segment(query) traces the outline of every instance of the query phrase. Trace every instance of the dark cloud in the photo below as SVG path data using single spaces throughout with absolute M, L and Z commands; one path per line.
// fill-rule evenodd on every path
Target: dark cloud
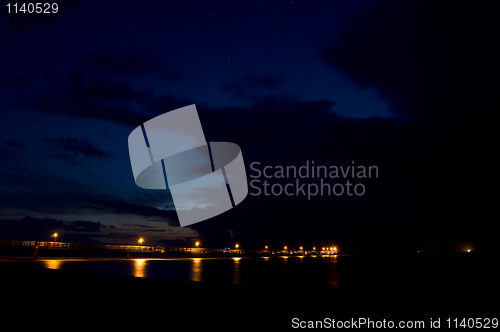
M 250 88 L 257 88 L 272 89 L 276 88 L 280 86 L 285 82 L 285 78 L 281 75 L 259 75 L 251 74 L 244 77 L 243 81 L 246 86 Z
M 99 222 L 87 221 L 66 221 L 48 218 L 39 219 L 27 216 L 19 220 L 0 220 L 0 232 L 2 239 L 17 240 L 51 240 L 51 235 L 55 232 L 64 233 L 64 239 L 59 236 L 58 240 L 66 242 L 87 242 L 91 239 L 89 237 L 78 233 L 98 233 L 106 227 Z
M 155 98 L 153 91 L 149 89 L 142 89 L 136 90 L 127 82 L 117 82 L 107 79 L 90 79 L 88 83 L 83 73 L 75 69 L 70 76 L 68 83 L 55 90 L 39 92 L 29 99 L 23 99 L 19 104 L 50 114 L 64 114 L 72 117 L 102 119 L 130 126 L 136 126 L 155 116 L 174 109 L 191 104 L 190 100 L 183 98 L 179 98 L 168 95 L 163 95 Z
M 99 222 L 85 221 L 73 221 L 71 222 L 67 222 L 65 225 L 64 229 L 69 231 L 80 232 L 99 232 L 101 228 L 102 228 L 106 227 Z
M 122 75 L 133 73 L 147 73 L 157 68 L 157 64 L 155 60 L 147 57 L 144 53 L 134 50 L 127 50 L 119 54 L 110 51 L 106 51 L 90 56 L 83 64 L 90 70 L 111 74 Z
M 134 99 L 138 106 L 141 107 L 145 107 L 149 105 L 154 99 L 154 91 L 151 89 L 144 89 L 134 92 Z
M 138 50 L 129 49 L 119 53 L 107 51 L 92 55 L 86 60 L 84 62 L 82 66 L 87 69 L 94 72 L 114 75 L 118 76 L 141 75 L 146 75 L 150 76 L 155 75 L 164 80 L 176 83 L 180 81 L 184 78 L 184 74 L 179 71 L 163 68 L 159 60 L 154 57 L 151 53 L 148 53 Z
M 57 84 L 65 84 L 64 79 L 63 73 L 57 70 L 54 66 L 53 62 L 47 61 L 45 61 L 39 65 L 38 70 L 39 70 L 41 75 L 46 83 L 49 82 Z
M 79 199 L 84 202 L 88 203 L 94 207 L 100 207 L 108 210 L 113 213 L 130 214 L 149 217 L 152 216 L 161 217 L 165 218 L 162 221 L 178 223 L 177 214 L 175 210 L 161 210 L 157 208 L 149 206 L 142 205 L 124 201 L 100 199 L 94 198 L 80 197 Z
M 200 104 L 198 108 L 205 135 L 209 141 L 231 141 L 241 145 L 246 150 L 245 155 L 254 158 L 292 158 L 306 151 L 310 147 L 319 144 L 335 134 L 333 127 L 343 121 L 331 111 L 335 102 L 326 100 L 308 101 L 303 101 L 290 98 L 282 98 L 274 96 L 269 96 L 248 108 L 207 108 Z
M 349 24 L 337 42 L 322 49 L 321 55 L 326 62 L 338 68 L 352 78 L 362 87 L 375 87 L 390 97 L 394 107 L 400 112 L 414 113 L 421 110 L 422 104 L 421 98 L 415 98 L 423 92 L 429 92 L 425 87 L 426 81 L 433 73 L 434 67 L 439 65 L 441 54 L 440 48 L 435 48 L 433 37 L 428 35 L 421 29 L 427 29 L 425 23 L 420 23 L 422 12 L 417 1 L 409 1 L 401 2 L 387 1 L 367 12 Z
M 193 104 L 194 103 L 191 99 L 187 98 L 179 98 L 169 95 L 162 95 L 152 101 L 148 107 L 148 112 L 151 116 L 155 115 L 159 115 L 172 110 Z
M 20 211 L 21 214 L 42 213 L 45 215 L 58 214 L 75 213 L 84 207 L 82 203 L 77 200 L 75 196 L 83 196 L 96 194 L 94 186 L 87 184 L 87 181 L 80 181 L 81 179 L 62 176 L 56 167 L 49 169 L 42 167 L 30 167 L 40 159 L 40 157 L 30 160 L 14 155 L 2 160 L 2 168 L 0 174 L 0 181 L 2 190 L 0 192 L 0 205 L 1 209 Z M 73 166 L 66 164 L 61 166 L 66 168 Z M 47 153 L 42 150 L 41 153 Z M 8 151 L 15 152 L 10 149 Z
M 267 95 L 277 88 L 281 87 L 286 81 L 285 77 L 281 75 L 261 75 L 251 74 L 245 76 L 240 79 L 230 82 L 225 83 L 221 85 L 221 90 L 232 94 L 237 99 L 241 98 L 251 100 L 249 101 L 254 101 L 263 95 Z
M 28 79 L 15 75 L 5 76 L 5 83 L 7 88 L 11 88 L 15 90 L 19 90 L 22 91 L 27 90 L 30 85 L 30 83 Z
M 15 154 L 12 150 L 8 149 L 4 149 L 0 148 L 0 156 L 5 158 L 6 157 L 11 157 L 15 155 Z
M 499 71 L 498 59 L 500 55 L 499 49 L 494 46 L 500 24 L 497 18 L 498 3 L 490 2 L 479 5 L 470 5 L 463 2 L 439 1 L 384 1 L 381 5 L 351 22 L 336 42 L 322 50 L 321 55 L 330 64 L 345 73 L 359 85 L 376 87 L 391 101 L 396 112 L 416 121 L 420 125 L 414 129 L 419 135 L 413 146 L 419 145 L 417 156 L 429 160 L 427 166 L 420 171 L 428 174 L 439 173 L 442 181 L 459 192 L 464 192 L 465 186 L 461 188 L 456 179 L 475 172 L 479 164 L 485 165 L 480 174 L 491 174 L 495 172 L 492 151 L 496 139 L 494 135 L 499 102 L 494 93 Z M 467 181 L 468 192 L 483 192 L 479 181 Z M 461 201 L 469 196 L 462 195 Z M 484 203 L 491 199 L 484 197 Z
M 68 160 L 74 160 L 81 156 L 88 158 L 97 158 L 112 157 L 112 152 L 102 150 L 98 148 L 85 139 L 81 138 L 64 137 L 54 138 L 41 137 L 40 139 L 46 144 L 48 150 L 51 153 L 50 158 L 60 158 Z
M 101 101 L 120 100 L 131 101 L 133 97 L 133 90 L 130 84 L 125 83 L 121 82 L 119 83 L 110 81 L 102 80 L 97 80 L 90 83 L 87 89 L 86 93 L 90 99 L 92 99 L 98 102 Z
M 26 148 L 25 144 L 21 141 L 15 140 L 7 140 L 6 142 L 6 146 L 13 149 L 21 150 L 25 150 Z
M 130 226 L 142 228 L 154 229 L 155 227 L 147 225 L 137 224 L 136 224 L 125 223 L 121 225 L 126 226 Z
M 447 120 L 457 114 L 457 109 L 446 103 L 451 102 L 460 106 L 467 99 L 476 102 L 479 93 L 484 97 L 490 96 L 493 73 L 498 71 L 497 60 L 500 52 L 494 45 L 499 24 L 496 15 L 499 6 L 493 2 L 481 5 L 469 5 L 464 2 L 438 1 L 389 1 L 381 1 L 381 3 L 350 22 L 336 41 L 321 50 L 321 56 L 325 61 L 346 74 L 362 87 L 375 87 L 392 102 L 395 111 L 415 119 L 434 120 L 438 119 Z M 480 108 L 474 111 L 484 112 Z
M 136 126 L 167 108 L 171 110 L 193 102 L 178 98 L 169 95 L 155 96 L 153 88 L 134 88 L 132 82 L 139 76 L 162 82 L 173 82 L 177 83 L 184 78 L 183 74 L 175 70 L 166 69 L 161 62 L 149 53 L 137 50 L 127 50 L 120 53 L 108 51 L 92 55 L 81 63 L 72 65 L 72 70 L 64 71 L 46 59 L 37 67 L 44 78 L 44 84 L 39 88 L 29 92 L 31 97 L 22 96 L 17 104 L 50 114 L 63 114 L 73 117 L 92 118 L 106 120 L 128 125 Z M 25 72 L 17 72 L 8 76 L 8 84 L 19 89 L 27 88 L 23 82 L 32 81 L 24 78 Z M 47 82 L 57 83 L 51 86 Z
M 31 59 L 30 56 L 34 50 L 28 44 L 15 39 L 10 43 L 10 47 L 6 48 L 5 51 L 0 54 L 1 59 L 7 63 L 8 63 L 10 68 L 17 70 L 21 69 L 25 63 Z

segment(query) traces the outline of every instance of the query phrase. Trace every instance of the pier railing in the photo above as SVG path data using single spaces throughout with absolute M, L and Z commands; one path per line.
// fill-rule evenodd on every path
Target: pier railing
M 159 246 L 128 245 L 117 245 L 95 244 L 87 244 L 73 243 L 59 242 L 37 241 L 23 241 L 1 240 L 0 243 L 0 247 L 21 248 L 33 248 L 38 247 L 38 249 L 51 249 L 74 250 L 82 250 L 105 251 L 126 251 L 149 252 L 164 252 L 166 248 Z
M 90 251 L 105 251 L 126 252 L 126 258 L 129 258 L 129 253 L 134 252 L 157 253 L 161 258 L 161 254 L 167 252 L 179 252 L 187 255 L 194 254 L 222 255 L 226 254 L 231 255 L 242 255 L 246 254 L 255 255 L 308 255 L 312 254 L 325 255 L 335 254 L 338 252 L 294 250 L 271 250 L 265 249 L 259 250 L 227 249 L 215 249 L 195 247 L 170 247 L 156 246 L 134 245 L 102 244 L 89 244 L 45 241 L 29 241 L 7 240 L 0 240 L 0 248 L 25 248 L 34 250 L 34 258 L 37 258 L 39 249 L 62 250 L 80 250 L 85 252 L 85 257 L 87 259 Z

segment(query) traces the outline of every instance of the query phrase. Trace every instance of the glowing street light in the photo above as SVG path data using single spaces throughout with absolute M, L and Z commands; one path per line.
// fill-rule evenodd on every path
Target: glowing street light
M 268 249 L 268 246 L 265 246 L 265 249 Z
M 144 242 L 143 238 L 139 238 L 138 243 L 141 244 Z
M 239 244 L 237 244 L 235 246 L 237 250 L 239 248 Z
M 200 243 L 197 241 L 195 244 L 196 247 L 198 247 Z
M 52 236 L 55 238 L 55 242 L 57 242 L 57 238 L 58 234 L 56 233 L 55 232 Z
M 303 247 L 300 247 L 300 250 L 303 250 Z
M 287 250 L 287 246 L 284 246 L 284 249 Z
M 467 252 L 471 252 L 471 249 L 468 249 Z
M 316 250 L 315 246 L 314 248 L 313 246 L 313 250 Z

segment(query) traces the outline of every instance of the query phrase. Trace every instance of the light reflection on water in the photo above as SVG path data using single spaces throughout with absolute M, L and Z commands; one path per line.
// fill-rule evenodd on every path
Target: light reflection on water
M 146 277 L 146 269 L 145 267 L 146 263 L 146 259 L 134 259 L 134 276 L 137 277 L 142 277 L 140 278 Z
M 193 281 L 202 281 L 202 258 L 193 258 L 192 261 L 193 264 L 191 268 L 191 275 L 190 280 Z
M 60 268 L 63 261 L 64 260 L 55 259 L 53 260 L 45 260 L 42 262 L 46 265 L 44 267 L 51 269 L 58 269 Z
M 241 282 L 241 268 L 240 263 L 241 257 L 232 257 L 233 263 L 232 283 L 235 284 L 240 284 Z
M 340 285 L 340 280 L 338 272 L 338 260 L 337 255 L 335 255 L 331 258 L 332 268 L 329 278 L 328 283 L 328 284 L 332 286 L 334 288 L 338 288 Z
M 132 276 L 144 278 L 170 279 L 181 280 L 227 282 L 236 284 L 280 282 L 288 282 L 302 284 L 325 284 L 337 289 L 340 285 L 340 278 L 338 270 L 338 262 L 341 257 L 335 256 L 294 256 L 210 258 L 164 258 L 116 259 L 47 259 L 31 262 L 45 268 L 125 276 Z

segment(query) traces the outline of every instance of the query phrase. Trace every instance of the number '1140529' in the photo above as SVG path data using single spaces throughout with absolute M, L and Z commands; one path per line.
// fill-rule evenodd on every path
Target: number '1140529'
M 31 14 L 33 13 L 52 14 L 58 12 L 58 3 L 25 3 L 19 4 L 15 3 L 13 4 L 7 3 L 6 5 L 8 9 L 9 14 L 13 13 L 14 14 L 23 13 L 23 14 L 27 13 Z
M 464 318 L 460 320 L 456 318 L 454 319 L 449 318 L 445 320 L 447 321 L 448 328 L 498 328 L 498 318 Z

